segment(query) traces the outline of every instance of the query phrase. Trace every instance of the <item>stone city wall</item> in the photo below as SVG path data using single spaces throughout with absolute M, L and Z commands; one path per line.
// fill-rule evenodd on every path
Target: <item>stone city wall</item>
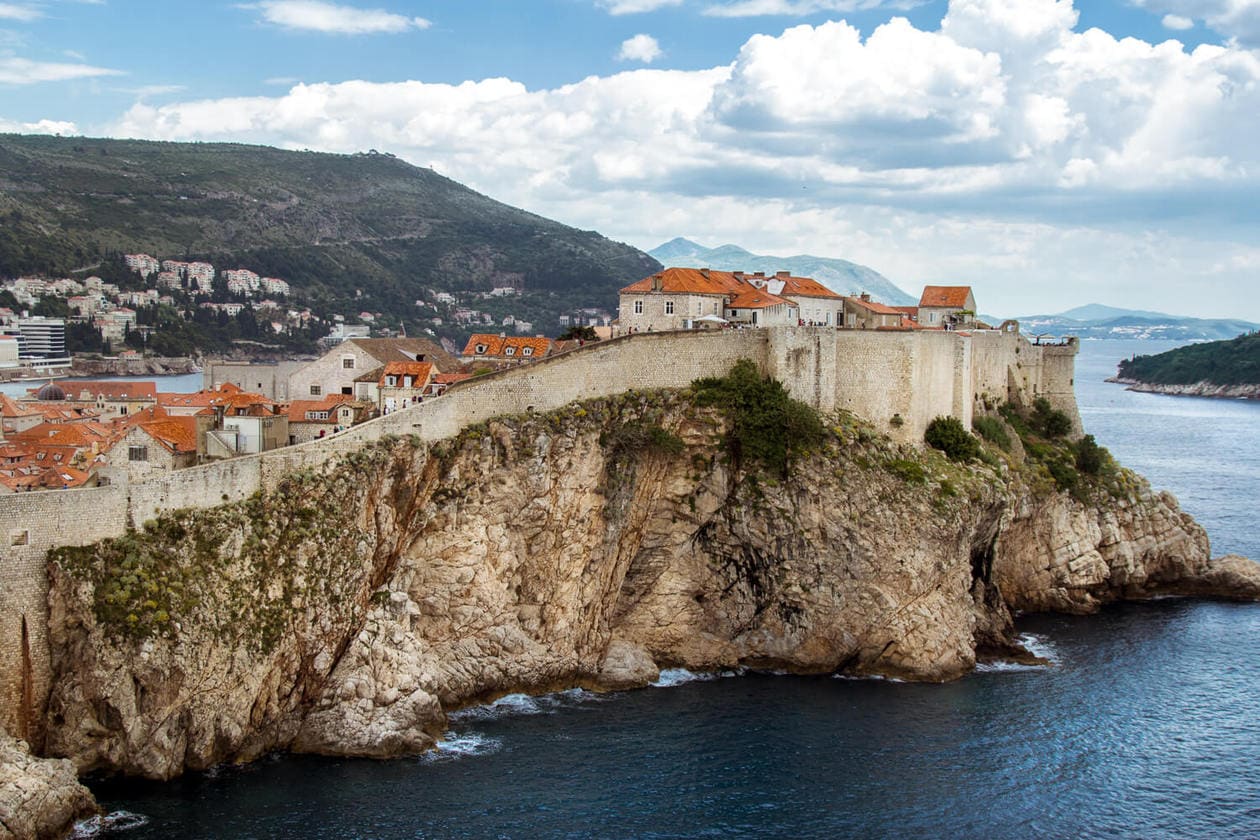
M 288 472 L 320 466 L 386 435 L 416 435 L 428 443 L 451 437 L 466 427 L 496 416 L 553 410 L 575 401 L 614 395 L 628 390 L 686 386 L 699 377 L 724 375 L 739 359 L 748 358 L 787 386 L 792 395 L 824 411 L 849 410 L 904 442 L 918 442 L 932 417 L 951 413 L 969 425 L 975 401 L 983 394 L 1016 397 L 1001 384 L 1008 381 L 1015 392 L 1048 396 L 1079 423 L 1071 388 L 1075 345 L 1042 347 L 1030 344 L 1013 331 L 984 333 L 849 331 L 822 327 L 634 334 L 468 380 L 452 387 L 446 394 L 320 440 L 169 473 L 149 481 L 84 490 L 39 492 L 0 497 L 0 534 L 10 555 L 0 567 L 0 723 L 12 732 L 26 732 L 25 716 L 41 709 L 48 690 L 46 551 L 54 546 L 79 545 L 122 534 L 169 510 L 212 507 L 274 488 Z M 24 689 L 34 698 L 35 711 L 21 711 Z M 21 625 L 24 616 L 27 624 L 26 654 L 23 649 Z

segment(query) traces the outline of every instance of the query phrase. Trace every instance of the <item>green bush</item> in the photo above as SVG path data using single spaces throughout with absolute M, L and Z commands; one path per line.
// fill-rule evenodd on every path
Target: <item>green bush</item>
M 972 426 L 973 430 L 983 438 L 1009 452 L 1011 444 L 1010 438 L 1003 423 L 996 418 L 987 416 L 973 417 Z
M 890 473 L 911 484 L 924 484 L 927 479 L 927 475 L 922 465 L 915 461 L 906 459 L 895 459 L 885 463 L 885 469 Z
M 1065 436 L 1071 432 L 1072 428 L 1071 420 L 1066 413 L 1052 408 L 1050 402 L 1044 397 L 1039 397 L 1034 402 L 1032 423 L 1044 436 L 1051 439 Z
M 621 456 L 649 452 L 673 455 L 681 453 L 684 448 L 684 442 L 677 436 L 664 429 L 660 425 L 642 420 L 637 420 L 623 425 L 601 436 L 601 444 L 608 448 L 614 458 Z
M 1109 457 L 1109 453 L 1106 448 L 1098 445 L 1093 435 L 1086 435 L 1074 445 L 1076 469 L 1081 472 L 1095 477 L 1101 472 Z
M 930 446 L 944 452 L 951 460 L 965 461 L 978 456 L 980 452 L 979 441 L 966 430 L 957 418 L 949 416 L 938 416 L 931 421 L 925 433 L 925 440 Z
M 824 428 L 818 413 L 811 407 L 790 397 L 783 385 L 774 379 L 762 376 L 752 361 L 744 359 L 736 363 L 728 375 L 720 378 L 711 377 L 697 380 L 693 383 L 697 404 L 720 407 L 730 426 L 726 441 L 728 449 L 738 463 L 757 462 L 786 476 L 791 458 L 822 441 Z

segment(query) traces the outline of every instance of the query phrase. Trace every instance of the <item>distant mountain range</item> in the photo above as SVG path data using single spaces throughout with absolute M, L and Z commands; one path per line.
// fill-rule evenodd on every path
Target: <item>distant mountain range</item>
M 764 272 L 770 275 L 781 270 L 791 271 L 793 275 L 813 278 L 839 294 L 854 295 L 867 291 L 877 300 L 892 305 L 916 305 L 919 299 L 909 295 L 873 269 L 841 259 L 803 255 L 780 257 L 754 254 L 738 246 L 729 244 L 716 248 L 707 248 L 680 236 L 647 252 L 665 266 L 704 267 L 727 271 Z
M 1202 319 L 1141 310 L 1129 310 L 1097 304 L 1088 304 L 1054 315 L 1034 315 L 1018 317 L 1022 333 L 1029 335 L 1036 334 L 1075 335 L 1083 339 L 1150 339 L 1208 341 L 1227 339 L 1260 329 L 1260 324 L 1236 319 Z

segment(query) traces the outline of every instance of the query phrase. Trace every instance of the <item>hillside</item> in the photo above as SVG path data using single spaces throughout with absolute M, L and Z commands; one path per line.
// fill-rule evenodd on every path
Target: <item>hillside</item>
M 493 287 L 518 286 L 524 293 L 511 299 L 512 315 L 535 323 L 537 331 L 555 332 L 558 315 L 579 307 L 598 307 L 615 313 L 617 289 L 660 268 L 649 255 L 590 231 L 577 230 L 495 201 L 430 170 L 415 167 L 387 154 L 335 155 L 232 144 L 196 144 L 35 136 L 0 135 L 0 277 L 31 275 L 80 277 L 110 266 L 109 256 L 139 251 L 163 258 L 206 260 L 222 268 L 242 267 L 289 281 L 295 297 L 319 313 L 382 312 L 393 326 L 416 317 L 415 301 L 426 291 L 487 292 Z M 483 309 L 497 320 L 503 315 L 492 305 Z
M 903 291 L 873 269 L 841 259 L 800 255 L 788 257 L 757 255 L 735 245 L 726 245 L 711 249 L 681 237 L 668 241 L 647 253 L 665 265 L 707 267 L 720 270 L 774 273 L 780 270 L 790 270 L 794 275 L 814 278 L 836 292 L 842 294 L 871 293 L 877 300 L 892 305 L 914 305 L 919 301 Z
M 1140 356 L 1120 362 L 1118 377 L 1121 381 L 1160 386 L 1185 386 L 1203 383 L 1215 386 L 1260 386 L 1260 333 L 1248 333 L 1229 340 L 1192 345 L 1149 356 Z
M 1141 310 L 1129 310 L 1097 304 L 1088 304 L 1054 315 L 1030 315 L 1018 317 L 1023 331 L 1029 334 L 1075 335 L 1081 338 L 1096 339 L 1149 339 L 1195 341 L 1212 341 L 1230 338 L 1244 332 L 1260 329 L 1260 325 L 1237 319 L 1220 319 L 1198 318 Z

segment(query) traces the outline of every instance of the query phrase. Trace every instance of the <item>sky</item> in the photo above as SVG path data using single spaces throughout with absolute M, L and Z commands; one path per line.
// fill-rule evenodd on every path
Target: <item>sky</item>
M 926 284 L 970 284 L 985 313 L 1006 316 L 1057 312 L 1089 302 L 1207 317 L 1260 317 L 1260 0 L 795 0 L 197 0 L 0 0 L 0 130 L 190 141 L 230 141 L 346 153 L 378 149 L 439 172 L 504 202 L 647 249 L 680 235 L 710 247 L 732 243 L 758 253 L 842 257 L 874 268 L 914 295 Z

